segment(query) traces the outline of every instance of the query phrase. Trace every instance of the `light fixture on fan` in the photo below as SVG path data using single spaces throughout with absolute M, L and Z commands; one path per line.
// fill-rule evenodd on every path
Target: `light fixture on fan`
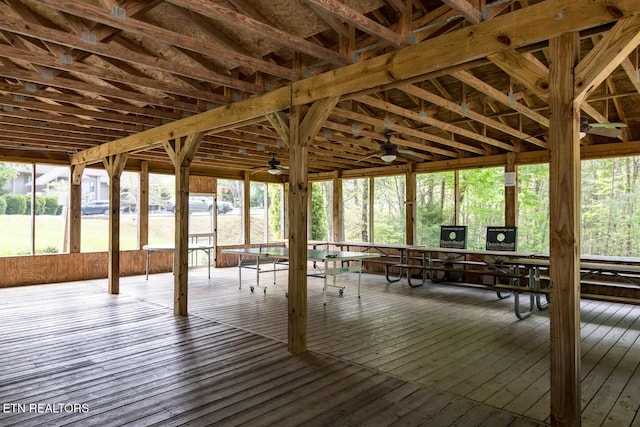
M 387 163 L 393 162 L 397 157 L 398 150 L 397 145 L 391 143 L 391 133 L 387 132 L 385 135 L 386 139 L 386 143 L 382 144 L 381 149 L 382 154 L 380 159 Z
M 579 126 L 579 135 L 580 139 L 584 138 L 588 134 L 608 137 L 613 138 L 619 138 L 623 132 L 622 128 L 628 127 L 625 123 L 605 122 L 601 123 L 589 123 L 589 119 L 585 116 L 581 116 Z
M 280 161 L 275 158 L 275 153 L 272 153 L 272 158 L 268 163 L 269 166 L 268 173 L 272 175 L 278 175 L 282 173 L 282 171 L 280 167 Z

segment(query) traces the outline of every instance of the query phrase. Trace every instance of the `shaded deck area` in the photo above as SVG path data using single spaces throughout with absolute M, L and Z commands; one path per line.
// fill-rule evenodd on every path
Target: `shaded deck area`
M 190 269 L 189 318 L 173 316 L 173 276 L 169 274 L 121 278 L 121 295 L 107 295 L 105 280 L 0 289 L 0 320 L 3 326 L 0 354 L 0 425 L 191 425 L 329 425 L 530 426 L 549 422 L 549 321 L 546 312 L 537 312 L 525 322 L 515 319 L 511 299 L 499 300 L 493 292 L 441 284 L 412 289 L 404 281 L 390 285 L 379 275 L 363 275 L 362 299 L 356 297 L 355 276 L 342 276 L 348 285 L 343 296 L 330 289 L 326 307 L 322 303 L 321 280 L 309 279 L 308 353 L 300 357 L 287 353 L 286 272 L 278 273 L 278 285 L 250 293 L 251 277 L 238 289 L 236 268 L 214 269 L 210 280 L 205 269 Z M 640 307 L 584 300 L 582 304 L 582 377 L 583 425 L 638 425 L 640 401 Z

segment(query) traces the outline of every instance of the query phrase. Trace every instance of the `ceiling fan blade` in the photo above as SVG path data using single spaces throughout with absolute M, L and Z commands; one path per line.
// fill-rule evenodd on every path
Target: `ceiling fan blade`
M 622 130 L 617 128 L 610 128 L 604 127 L 594 128 L 590 127 L 587 131 L 588 134 L 592 134 L 602 136 L 613 138 L 618 138 L 622 134 Z
M 365 161 L 369 159 L 377 156 L 381 154 L 377 152 L 372 154 L 371 154 L 367 156 L 356 161 L 355 163 L 357 163 Z
M 400 156 L 404 157 L 416 162 L 423 162 L 424 160 L 423 158 L 418 155 L 419 154 L 412 151 L 402 149 L 398 149 L 397 152 Z
M 250 172 L 250 174 L 253 174 L 265 171 L 267 171 L 267 169 L 263 168 L 258 168 L 260 169 L 256 169 Z
M 623 128 L 628 126 L 624 123 L 618 122 L 608 122 L 604 123 L 590 123 L 589 126 L 591 128 Z

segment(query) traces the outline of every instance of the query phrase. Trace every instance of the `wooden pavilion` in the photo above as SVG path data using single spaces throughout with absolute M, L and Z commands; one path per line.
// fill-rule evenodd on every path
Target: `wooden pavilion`
M 342 178 L 400 174 L 407 175 L 406 244 L 414 244 L 416 173 L 503 165 L 506 172 L 516 172 L 519 165 L 550 162 L 550 220 L 551 326 L 551 424 L 580 425 L 580 159 L 640 154 L 640 86 L 638 52 L 640 41 L 640 0 L 498 0 L 494 2 L 459 0 L 274 0 L 270 1 L 128 0 L 5 0 L 0 3 L 0 94 L 2 101 L 0 154 L 2 161 L 45 162 L 71 167 L 69 253 L 44 257 L 0 257 L 7 283 L 39 283 L 108 277 L 109 294 L 118 294 L 121 276 L 144 271 L 144 250 L 122 258 L 119 245 L 120 175 L 126 169 L 141 173 L 140 248 L 147 243 L 148 201 L 144 186 L 150 172 L 174 173 L 176 182 L 174 314 L 188 315 L 188 194 L 196 185 L 214 185 L 217 177 L 288 184 L 288 244 L 291 251 L 288 292 L 288 349 L 295 354 L 307 350 L 307 218 L 308 188 L 310 180 L 333 179 L 338 194 Z M 57 269 L 55 265 L 87 265 L 96 255 L 80 253 L 80 178 L 86 166 L 102 164 L 109 175 L 110 200 L 108 268 Z M 506 188 L 505 225 L 516 225 L 516 188 Z M 254 171 L 268 164 L 273 152 L 289 172 L 278 176 Z M 388 164 L 377 155 L 387 142 L 407 154 Z M 624 123 L 623 129 L 602 126 L 603 132 L 590 132 L 599 124 Z M 340 205 L 336 202 L 333 221 L 340 223 Z

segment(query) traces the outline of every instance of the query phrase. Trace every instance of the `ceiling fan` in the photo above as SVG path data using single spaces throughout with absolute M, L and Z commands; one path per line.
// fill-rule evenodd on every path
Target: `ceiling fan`
M 379 156 L 381 160 L 387 163 L 391 163 L 399 156 L 403 157 L 408 158 L 415 161 L 421 161 L 422 159 L 415 155 L 415 153 L 409 150 L 399 149 L 397 145 L 391 142 L 391 138 L 392 134 L 389 132 L 385 133 L 386 142 L 380 146 L 380 150 L 355 162 L 357 163 L 366 160 L 370 158 Z
M 272 157 L 267 163 L 268 168 L 266 169 L 262 168 L 254 171 L 253 173 L 266 170 L 269 174 L 276 175 L 277 175 L 281 174 L 284 169 L 288 169 L 288 167 L 281 165 L 281 163 L 277 158 L 276 160 L 276 155 L 275 153 L 271 153 Z
M 286 166 L 281 165 L 281 163 L 276 157 L 276 153 L 271 153 L 272 157 L 267 163 L 268 168 L 258 168 L 252 171 L 251 174 L 257 173 L 262 171 L 266 171 L 272 175 L 281 175 L 282 171 L 289 168 Z
M 611 123 L 589 123 L 588 117 L 582 116 L 580 118 L 580 138 L 583 138 L 587 134 L 591 134 L 608 137 L 614 138 L 618 138 L 622 132 L 622 128 L 627 127 L 627 125 L 623 123 L 609 122 Z

